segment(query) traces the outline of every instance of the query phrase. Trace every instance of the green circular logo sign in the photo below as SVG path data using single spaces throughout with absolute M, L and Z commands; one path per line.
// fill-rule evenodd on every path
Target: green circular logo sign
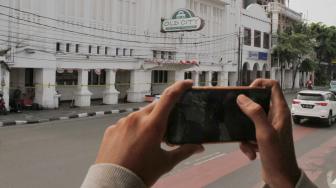
M 195 15 L 191 10 L 187 9 L 179 9 L 172 15 L 171 19 L 168 19 L 162 20 L 161 27 L 161 32 L 171 32 L 190 31 L 194 31 L 201 30 L 204 26 L 204 20 L 199 17 L 195 16 Z

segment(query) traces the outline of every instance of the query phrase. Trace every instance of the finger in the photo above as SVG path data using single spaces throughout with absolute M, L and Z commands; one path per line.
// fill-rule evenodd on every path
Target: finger
M 192 155 L 198 153 L 200 153 L 204 151 L 204 147 L 201 145 L 183 145 L 178 148 L 174 150 L 168 152 L 170 156 L 171 164 L 174 166 L 181 162 L 182 161 L 188 158 Z
M 238 105 L 243 112 L 254 122 L 256 129 L 257 139 L 258 141 L 258 136 L 261 135 L 261 136 L 270 134 L 271 130 L 272 132 L 272 127 L 269 125 L 268 120 L 266 114 L 260 105 L 256 103 L 244 95 L 239 95 L 237 99 L 237 101 Z
M 282 91 L 278 82 L 274 80 L 262 79 L 257 79 L 249 86 L 252 87 L 262 87 L 271 88 L 271 94 L 272 92 L 271 98 L 272 104 L 279 107 L 284 107 L 282 106 L 288 107 L 288 106 Z
M 253 141 L 246 141 L 248 142 L 243 142 L 241 143 L 249 147 L 255 152 L 259 152 L 259 148 L 258 147 L 257 142 Z
M 241 143 L 240 146 L 241 151 L 250 159 L 248 160 L 255 160 L 256 158 L 256 153 L 253 148 L 252 148 L 246 143 Z
M 153 102 L 149 104 L 144 107 L 140 108 L 140 112 L 143 112 L 147 114 L 151 113 L 154 108 L 156 104 L 156 102 Z
M 193 84 L 194 83 L 190 80 L 184 80 L 186 81 L 181 81 L 177 82 L 168 88 L 164 91 L 162 96 L 155 106 L 151 114 L 152 119 L 156 122 L 160 122 L 160 125 L 166 125 L 166 122 L 168 118 L 170 112 L 173 107 L 180 97 L 186 90 L 191 88 Z

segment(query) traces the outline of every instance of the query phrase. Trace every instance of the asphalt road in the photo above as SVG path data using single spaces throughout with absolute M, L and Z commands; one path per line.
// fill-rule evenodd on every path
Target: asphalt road
M 96 118 L 92 118 L 54 122 L 42 124 L 0 128 L 0 187 L 7 188 L 70 188 L 79 187 L 89 167 L 94 161 L 105 128 L 126 114 L 107 116 Z M 215 145 L 207 145 L 204 153 L 196 155 L 184 161 L 169 173 L 162 177 L 154 187 L 208 187 L 212 188 L 223 187 L 243 188 L 248 187 L 260 187 L 260 160 L 251 162 L 238 150 L 238 144 L 219 144 Z M 309 177 L 320 187 L 336 187 L 336 125 L 330 128 L 322 127 L 320 122 L 307 122 L 302 125 L 293 125 L 294 135 L 297 155 L 301 168 L 305 170 Z M 295 95 L 287 95 L 289 102 Z

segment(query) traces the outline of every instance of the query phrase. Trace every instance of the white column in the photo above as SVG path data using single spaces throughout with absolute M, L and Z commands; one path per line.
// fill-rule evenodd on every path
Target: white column
M 151 93 L 151 71 L 137 70 L 133 70 L 131 73 L 130 84 L 130 88 L 127 92 L 127 101 L 130 102 L 144 102 L 145 98 L 145 95 L 150 95 Z
M 85 70 L 83 69 L 78 71 L 78 82 L 77 91 L 75 94 L 75 106 L 82 107 L 86 107 L 91 105 L 91 97 L 92 93 L 89 91 L 88 86 L 88 70 Z
M 295 87 L 296 88 L 300 88 L 300 74 L 299 70 L 296 74 Z
M 184 80 L 184 71 L 175 71 L 175 73 L 174 82 L 175 82 L 179 81 Z
M 0 77 L 1 87 L 1 91 L 3 95 L 3 98 L 5 102 L 6 109 L 9 110 L 9 95 L 10 79 L 10 72 L 3 66 L 1 66 L 1 70 L 0 73 L 1 73 Z
M 114 70 L 106 70 L 106 86 L 105 90 L 103 94 L 103 103 L 106 104 L 118 104 L 118 96 L 120 92 L 117 91 L 115 87 L 116 71 Z
M 272 80 L 277 80 L 276 75 L 276 68 L 271 68 L 270 77 Z
M 205 85 L 206 86 L 212 86 L 212 73 L 213 72 L 209 71 L 207 73 L 206 71 Z
M 194 86 L 199 86 L 199 72 L 195 71 L 193 72 L 192 73 L 192 79 L 194 83 Z
M 219 72 L 218 75 L 218 86 L 228 86 L 228 72 L 223 71 L 225 72 Z
M 229 72 L 229 86 L 237 86 L 238 77 L 238 73 L 236 72 Z
M 56 95 L 56 91 L 55 87 L 56 81 L 56 69 L 34 69 L 34 80 L 36 85 L 35 86 L 35 100 L 34 102 L 40 105 L 44 108 L 50 109 L 55 108 L 58 106 L 58 99 L 56 100 L 57 96 Z

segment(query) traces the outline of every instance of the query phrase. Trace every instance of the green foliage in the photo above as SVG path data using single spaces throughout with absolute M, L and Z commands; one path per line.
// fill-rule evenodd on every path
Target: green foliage
M 309 58 L 307 58 L 303 60 L 300 68 L 300 71 L 305 72 L 311 72 L 317 69 L 318 67 L 318 63 L 315 61 Z
M 317 45 L 315 47 L 317 58 L 320 62 L 324 61 L 325 62 L 331 63 L 332 60 L 336 58 L 336 28 L 335 26 L 331 26 L 329 27 L 321 23 L 311 23 L 309 27 L 313 36 L 314 36 Z
M 311 31 L 306 24 L 301 23 L 288 28 L 284 32 L 278 33 L 277 38 L 278 42 L 277 46 L 273 50 L 273 55 L 280 58 L 280 62 L 284 63 L 287 62 L 292 64 L 296 67 L 299 67 L 303 60 L 309 58 L 314 59 L 314 51 L 315 41 L 313 40 Z

